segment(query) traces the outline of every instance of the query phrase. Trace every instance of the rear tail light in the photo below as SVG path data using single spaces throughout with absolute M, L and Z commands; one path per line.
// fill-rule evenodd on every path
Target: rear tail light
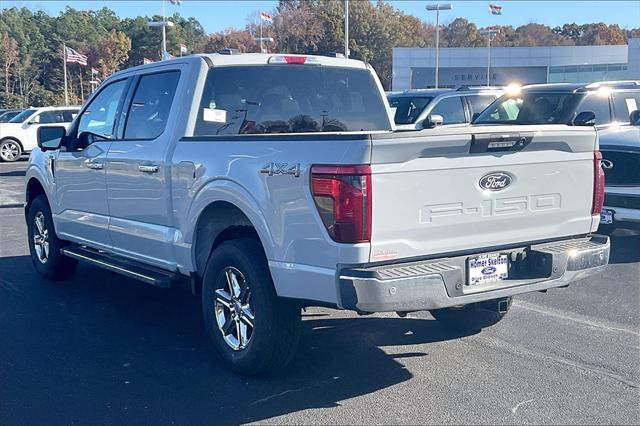
M 353 166 L 313 166 L 311 170 L 311 187 L 313 198 L 323 223 L 334 241 L 342 243 L 370 242 L 371 236 L 372 202 L 371 169 L 369 165 L 355 165 Z
M 602 155 L 600 151 L 594 151 L 594 187 L 593 194 L 592 211 L 592 215 L 598 215 L 601 213 L 604 201 L 605 189 L 605 177 L 604 172 L 601 166 Z

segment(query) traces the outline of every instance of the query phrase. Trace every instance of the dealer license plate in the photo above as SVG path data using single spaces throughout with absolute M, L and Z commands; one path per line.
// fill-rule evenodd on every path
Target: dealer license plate
M 471 258 L 468 258 L 467 277 L 468 285 L 480 285 L 502 280 L 508 278 L 508 256 L 504 254 L 489 254 Z
M 613 214 L 614 212 L 610 210 L 603 210 L 601 211 L 600 220 L 600 224 L 606 225 L 614 223 L 613 222 Z

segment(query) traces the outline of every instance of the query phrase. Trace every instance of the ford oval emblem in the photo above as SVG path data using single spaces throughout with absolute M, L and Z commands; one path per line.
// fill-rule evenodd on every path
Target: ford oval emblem
M 483 268 L 481 271 L 483 275 L 490 275 L 496 272 L 496 268 L 492 266 L 490 266 Z
M 505 172 L 493 172 L 482 177 L 479 182 L 479 185 L 482 189 L 492 191 L 498 191 L 502 190 L 506 188 L 511 184 L 513 179 L 511 175 Z

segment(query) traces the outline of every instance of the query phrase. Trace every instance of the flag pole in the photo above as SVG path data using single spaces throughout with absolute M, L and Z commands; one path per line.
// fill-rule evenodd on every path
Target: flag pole
M 64 89 L 65 105 L 69 105 L 68 93 L 67 84 L 67 80 L 66 51 L 66 46 L 64 42 L 63 43 L 63 62 L 64 82 Z
M 82 68 L 81 68 L 79 73 L 80 81 L 80 87 L 81 99 L 81 103 L 84 104 L 84 95 L 82 73 L 83 75 Z

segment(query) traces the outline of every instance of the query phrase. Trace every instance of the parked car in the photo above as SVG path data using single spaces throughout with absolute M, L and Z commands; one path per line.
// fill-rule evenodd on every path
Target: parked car
M 38 130 L 42 125 L 49 124 L 60 124 L 64 126 L 68 126 L 79 111 L 79 107 L 47 107 L 35 108 L 31 107 L 23 111 L 16 115 L 6 123 L 0 123 L 0 161 L 10 162 L 17 161 L 23 153 L 27 153 L 37 146 L 37 134 Z
M 600 148 L 603 157 L 602 164 L 605 174 L 605 199 L 600 221 L 603 231 L 610 232 L 618 228 L 640 229 L 640 110 L 636 110 L 631 115 L 631 126 L 620 128 L 616 130 L 612 129 L 608 132 L 600 136 Z
M 495 87 L 477 87 L 472 88 L 462 88 L 457 90 L 449 89 L 419 89 L 387 94 L 389 104 L 392 109 L 397 130 L 419 130 L 427 128 L 432 128 L 439 125 L 468 125 L 475 114 L 480 112 L 502 94 L 503 89 Z
M 560 287 L 604 269 L 609 261 L 609 238 L 596 234 L 605 189 L 594 126 L 543 125 L 532 126 L 481 126 L 458 128 L 440 126 L 428 132 L 393 132 L 392 118 L 373 67 L 357 60 L 299 55 L 257 54 L 215 54 L 187 56 L 132 68 L 111 75 L 91 97 L 67 131 L 59 125 L 39 128 L 39 147 L 32 152 L 26 174 L 26 216 L 30 253 L 35 270 L 53 280 L 70 276 L 79 260 L 164 288 L 186 280 L 201 297 L 205 330 L 222 358 L 235 370 L 249 375 L 285 366 L 294 354 L 300 330 L 300 307 L 320 305 L 366 313 L 429 310 L 445 328 L 476 330 L 497 323 L 507 313 L 513 295 Z M 518 145 L 525 140 L 526 153 L 505 145 L 513 140 Z
M 0 123 L 5 123 L 7 122 L 24 110 L 25 109 L 6 109 L 0 111 Z
M 592 111 L 593 117 L 590 121 L 595 125 L 600 135 L 628 124 L 631 112 L 640 107 L 640 81 L 614 81 L 587 84 L 561 83 L 532 85 L 516 90 L 507 92 L 504 96 L 496 101 L 474 120 L 474 124 L 562 124 L 569 123 L 581 112 Z

